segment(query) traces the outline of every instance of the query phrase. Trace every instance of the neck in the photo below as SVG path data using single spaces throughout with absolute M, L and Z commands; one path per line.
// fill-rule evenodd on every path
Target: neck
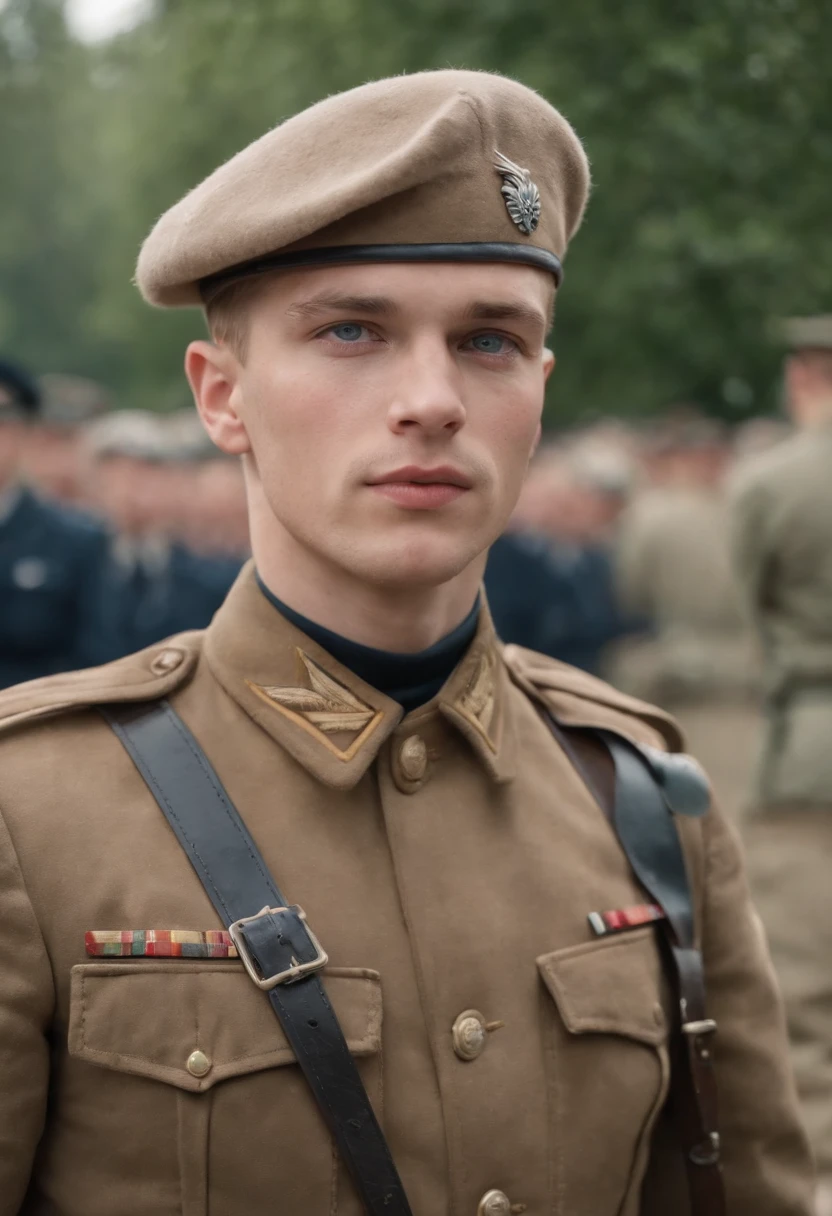
M 370 584 L 340 567 L 325 561 L 284 532 L 278 537 L 258 537 L 257 528 L 252 526 L 252 551 L 260 578 L 277 598 L 303 616 L 349 640 L 378 649 L 404 654 L 415 654 L 432 646 L 456 628 L 470 613 L 481 583 L 486 558 L 484 554 L 454 578 L 438 586 Z

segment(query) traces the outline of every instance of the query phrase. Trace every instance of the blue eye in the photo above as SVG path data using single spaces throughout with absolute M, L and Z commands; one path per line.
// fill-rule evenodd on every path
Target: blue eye
M 472 346 L 476 351 L 490 355 L 499 355 L 508 353 L 508 349 L 514 345 L 510 340 L 499 334 L 482 334 L 475 337 L 470 340 Z
M 342 341 L 346 343 L 353 343 L 359 341 L 365 332 L 365 327 L 355 323 L 342 323 L 331 328 L 329 332 Z

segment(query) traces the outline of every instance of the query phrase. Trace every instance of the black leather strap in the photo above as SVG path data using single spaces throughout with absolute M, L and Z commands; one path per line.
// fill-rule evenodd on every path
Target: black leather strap
M 666 946 L 679 1003 L 679 1015 L 674 1036 L 670 1104 L 685 1159 L 692 1216 L 726 1216 L 726 1199 L 720 1165 L 716 1082 L 709 1039 L 717 1027 L 706 1015 L 703 959 L 696 944 L 693 900 L 680 838 L 672 811 L 699 816 L 703 811 L 703 780 L 699 768 L 687 757 L 675 757 L 643 748 L 605 730 L 563 726 L 543 707 L 544 719 L 610 820 L 637 879 L 666 914 Z M 598 763 L 600 743 L 614 772 L 613 784 Z
M 131 757 L 180 842 L 225 926 L 245 918 L 253 918 L 237 931 L 257 977 L 267 978 L 314 962 L 320 956 L 298 907 L 288 907 L 264 860 L 199 744 L 167 701 L 139 705 L 109 706 L 101 711 Z M 411 1211 L 393 1159 L 319 975 L 309 974 L 272 988 L 266 993 L 348 1168 L 367 1212 L 374 1216 L 411 1216 Z M 257 915 L 267 908 L 280 910 Z
M 236 265 L 203 278 L 199 284 L 202 299 L 206 302 L 222 287 L 233 281 L 278 269 L 293 269 L 311 266 L 400 262 L 410 263 L 451 262 L 504 262 L 530 265 L 552 273 L 557 287 L 562 284 L 563 270 L 559 258 L 547 249 L 517 242 L 472 242 L 466 243 L 389 244 L 332 246 L 269 255 Z

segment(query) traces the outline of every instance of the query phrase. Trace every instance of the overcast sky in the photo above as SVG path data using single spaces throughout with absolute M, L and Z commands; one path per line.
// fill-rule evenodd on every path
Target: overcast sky
M 131 28 L 146 16 L 152 6 L 153 0 L 66 0 L 67 19 L 71 30 L 81 40 L 91 42 L 100 41 Z

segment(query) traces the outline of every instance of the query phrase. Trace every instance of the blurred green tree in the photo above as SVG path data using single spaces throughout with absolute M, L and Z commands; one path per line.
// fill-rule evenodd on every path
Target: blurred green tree
M 596 185 L 587 218 L 570 254 L 554 337 L 559 362 L 547 411 L 550 424 L 608 413 L 647 414 L 672 401 L 693 399 L 728 418 L 741 418 L 775 403 L 777 353 L 766 335 L 770 316 L 832 307 L 832 238 L 827 221 L 827 185 L 832 167 L 832 85 L 822 49 L 832 44 L 832 5 L 824 0 L 634 0 L 623 6 L 600 0 L 508 0 L 378 0 L 245 0 L 159 1 L 154 18 L 101 47 L 79 47 L 61 28 L 57 0 L 11 0 L 0 20 L 0 149 L 5 173 L 0 205 L 0 347 L 15 348 L 35 364 L 100 375 L 129 403 L 167 409 L 186 400 L 180 359 L 184 340 L 203 330 L 197 313 L 163 316 L 143 306 L 129 283 L 136 249 L 157 215 L 228 155 L 297 109 L 328 93 L 389 73 L 452 65 L 503 71 L 539 89 L 573 121 L 587 145 Z
M 96 297 L 98 282 L 95 265 L 96 235 L 105 220 L 97 184 L 102 167 L 97 161 L 94 141 L 89 138 L 98 118 L 97 99 L 89 86 L 90 65 L 84 48 L 68 39 L 59 2 L 53 0 L 11 0 L 0 11 L 0 279 L 0 350 L 30 363 L 35 370 L 86 371 L 91 364 L 100 372 L 107 372 L 107 352 L 91 348 L 83 320 Z

